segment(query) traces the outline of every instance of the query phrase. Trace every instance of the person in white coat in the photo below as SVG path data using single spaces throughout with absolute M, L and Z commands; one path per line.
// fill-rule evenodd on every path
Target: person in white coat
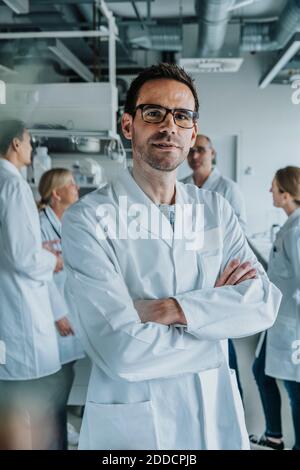
M 213 167 L 213 163 L 216 157 L 216 152 L 211 139 L 207 136 L 202 134 L 198 134 L 194 145 L 190 150 L 187 159 L 189 165 L 193 172 L 192 174 L 182 180 L 185 184 L 194 184 L 198 187 L 204 189 L 217 192 L 223 196 L 231 205 L 235 213 L 244 232 L 246 232 L 246 224 L 247 226 L 245 203 L 243 196 L 237 184 L 229 178 L 222 176 L 217 167 Z M 233 342 L 230 338 L 228 341 L 228 357 L 230 368 L 235 370 L 239 388 L 242 398 L 243 392 L 239 374 L 237 356 Z
M 62 249 L 67 273 L 66 294 L 76 314 L 84 348 L 92 359 L 93 365 L 79 443 L 79 449 L 245 449 L 249 446 L 242 405 L 235 378 L 224 359 L 220 340 L 252 334 L 272 325 L 275 319 L 281 296 L 277 288 L 271 284 L 250 250 L 230 205 L 219 194 L 176 182 L 176 168 L 185 159 L 197 133 L 198 97 L 191 79 L 178 65 L 158 64 L 144 70 L 132 83 L 128 92 L 122 123 L 123 135 L 132 141 L 133 167 L 110 184 L 85 196 L 65 213 L 62 223 Z
M 72 431 L 73 441 L 75 436 L 75 432 L 70 423 L 67 424 L 67 404 L 74 378 L 74 367 L 75 361 L 85 356 L 83 349 L 78 338 L 75 333 L 73 323 L 72 313 L 67 305 L 64 294 L 65 274 L 63 269 L 59 272 L 54 274 L 53 280 L 49 282 L 49 288 L 50 300 L 56 326 L 60 355 L 60 359 L 62 366 L 62 381 L 60 389 L 60 399 L 58 405 L 58 412 L 60 431 L 62 442 L 61 448 L 66 450 L 68 446 L 67 430 Z M 78 188 L 71 171 L 63 168 L 54 168 L 44 173 L 41 178 L 39 184 L 39 193 L 41 197 L 38 206 L 40 217 L 42 240 L 45 242 L 57 239 L 56 249 L 61 253 L 61 220 L 65 210 L 77 201 L 79 196 Z
M 42 247 L 42 243 L 38 213 L 31 189 L 21 174 L 19 169 L 30 164 L 32 150 L 29 133 L 23 123 L 17 120 L 8 120 L 0 122 L 0 300 L 0 339 L 5 346 L 5 356 L 0 366 L 0 448 L 55 448 L 55 422 L 53 415 L 57 380 L 59 380 L 61 367 L 47 284 L 52 278 L 54 270 L 60 270 L 61 258 Z
M 222 195 L 231 205 L 236 215 L 243 230 L 246 232 L 247 224 L 245 201 L 237 183 L 221 174 L 217 166 L 213 167 L 213 163 L 216 157 L 216 151 L 210 138 L 206 135 L 198 134 L 193 148 L 192 146 L 187 158 L 188 163 L 193 172 L 192 174 L 182 180 L 182 182 L 187 183 L 194 184 L 200 188 L 212 191 L 215 191 Z
M 254 375 L 260 392 L 266 423 L 265 432 L 261 438 L 251 437 L 251 441 L 259 446 L 280 450 L 284 449 L 281 420 L 281 398 L 276 379 L 283 380 L 290 399 L 295 435 L 294 450 L 300 450 L 300 331 L 300 168 L 290 166 L 277 171 L 273 181 L 271 189 L 274 205 L 284 210 L 288 218 L 277 234 L 270 256 L 268 270 L 269 277 L 282 292 L 283 297 L 278 316 L 274 324 L 261 339 L 253 367 Z

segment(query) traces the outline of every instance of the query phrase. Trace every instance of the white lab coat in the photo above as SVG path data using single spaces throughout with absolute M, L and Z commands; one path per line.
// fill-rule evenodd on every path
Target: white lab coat
M 64 296 L 65 272 L 63 270 L 58 273 L 54 273 L 53 280 L 49 282 L 49 289 L 50 299 L 54 320 L 56 321 L 66 316 L 70 322 L 74 330 L 76 330 L 76 324 L 72 314 L 67 304 Z M 64 337 L 57 332 L 61 364 L 65 364 L 84 357 L 85 355 L 77 335 L 71 335 Z M 40 212 L 40 220 L 42 236 L 43 241 L 55 240 L 60 240 L 61 236 L 61 222 L 49 205 L 45 210 Z M 55 248 L 61 252 L 61 243 L 59 241 Z
M 203 183 L 202 189 L 204 189 L 217 192 L 223 196 L 231 205 L 237 217 L 244 232 L 246 232 L 247 225 L 246 210 L 244 199 L 242 194 L 236 182 L 222 175 L 216 166 L 213 170 L 208 179 Z M 195 184 L 194 182 L 193 175 L 190 175 L 182 180 L 183 183 Z
M 275 378 L 300 382 L 300 367 L 299 360 L 293 360 L 296 350 L 296 342 L 300 340 L 300 208 L 291 214 L 285 223 L 277 234 L 270 256 L 268 271 L 269 276 L 273 283 L 281 290 L 283 297 L 278 316 L 274 325 L 268 330 L 267 335 L 266 364 L 266 374 Z
M 59 354 L 53 318 L 50 303 L 47 283 L 51 280 L 56 262 L 55 256 L 42 248 L 41 234 L 38 213 L 31 189 L 15 166 L 6 160 L 0 158 L 0 339 L 6 343 L 6 363 L 0 366 L 0 380 L 25 380 L 38 378 L 52 374 L 60 369 Z
M 195 186 L 176 183 L 176 201 L 178 207 L 184 204 L 204 204 L 205 226 L 204 246 L 200 251 L 187 250 L 186 239 L 160 238 L 159 223 L 173 234 L 168 220 L 137 185 L 128 170 L 118 180 L 84 197 L 64 214 L 62 225 L 62 244 L 67 274 L 66 292 L 77 314 L 84 348 L 93 360 L 93 365 L 80 439 L 79 449 L 248 449 L 248 442 L 241 401 L 235 377 L 230 371 L 223 355 L 219 339 L 255 334 L 274 323 L 281 296 L 277 288 L 270 283 L 262 268 L 258 266 L 229 204 L 217 193 L 200 190 Z M 146 239 L 112 239 L 100 240 L 97 236 L 97 222 L 105 231 L 105 222 L 97 218 L 96 209 L 110 203 L 118 212 L 119 196 L 127 196 L 128 207 L 139 202 L 153 212 L 153 223 L 150 229 L 145 218 L 130 217 L 131 228 L 135 226 Z M 187 318 L 187 327 L 167 326 L 151 322 L 142 324 L 133 304 L 134 299 L 155 299 L 175 297 L 181 306 Z M 219 273 L 236 256 L 254 261 L 259 270 L 259 278 L 233 287 L 213 288 Z M 174 234 L 180 233 L 178 209 L 176 208 Z M 195 224 L 195 214 L 189 222 Z

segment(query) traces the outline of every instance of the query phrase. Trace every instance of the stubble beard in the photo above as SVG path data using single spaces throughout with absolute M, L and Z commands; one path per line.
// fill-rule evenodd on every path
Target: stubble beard
M 167 157 L 167 161 L 166 159 L 165 161 L 163 157 L 159 158 L 157 157 L 149 151 L 142 149 L 136 149 L 136 154 L 138 158 L 139 159 L 146 163 L 152 168 L 159 171 L 167 172 L 171 172 L 176 170 L 180 164 L 184 161 L 184 157 L 181 159 L 176 158 L 176 161 L 172 162 L 169 161 L 170 157 Z

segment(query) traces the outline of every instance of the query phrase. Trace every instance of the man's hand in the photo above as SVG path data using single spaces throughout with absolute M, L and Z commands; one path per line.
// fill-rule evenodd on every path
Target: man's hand
M 55 323 L 60 335 L 66 337 L 64 336 L 74 335 L 74 332 L 69 321 L 67 317 L 64 317 L 59 320 L 58 319 Z
M 168 325 L 177 324 L 186 325 L 187 323 L 184 313 L 176 300 L 172 298 L 166 298 L 168 299 L 150 300 L 135 300 L 134 305 L 138 313 L 142 323 L 153 322 Z M 250 262 L 245 262 L 241 264 L 239 259 L 233 259 L 228 265 L 214 286 L 219 287 L 227 285 L 236 285 L 246 280 L 256 278 L 256 269 L 253 268 Z
M 236 285 L 246 280 L 255 279 L 257 273 L 255 268 L 253 268 L 250 262 L 245 262 L 241 264 L 239 259 L 233 259 L 228 265 L 225 269 L 223 273 L 217 281 L 214 287 L 219 287 L 227 285 Z
M 177 323 L 186 324 L 186 320 L 183 312 L 180 306 L 175 299 L 171 298 L 166 299 L 152 300 L 135 300 L 134 305 L 138 313 L 142 323 L 150 322 L 161 323 L 159 324 L 169 325 Z

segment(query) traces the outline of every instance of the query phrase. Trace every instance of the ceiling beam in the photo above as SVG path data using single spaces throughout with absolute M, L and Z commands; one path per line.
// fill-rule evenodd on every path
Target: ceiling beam
M 49 45 L 48 48 L 51 51 L 64 63 L 71 69 L 77 73 L 81 78 L 88 82 L 92 82 L 94 77 L 89 68 L 78 59 L 60 40 L 56 40 L 54 45 Z
M 130 2 L 134 10 L 136 16 L 141 25 L 142 29 L 145 31 L 147 29 L 144 22 L 143 18 L 142 18 L 135 2 L 135 0 L 131 0 L 131 2 Z
M 96 0 L 30 0 L 31 5 L 41 5 L 41 3 L 44 5 L 61 5 L 72 4 L 76 5 L 85 4 L 94 4 Z M 130 0 L 106 0 L 107 3 L 130 3 Z M 141 2 L 146 3 L 147 1 L 149 2 L 153 2 L 154 0 L 134 0 L 137 2 Z M 19 0 L 20 4 L 24 0 Z M 7 0 L 10 1 L 15 1 L 13 0 Z
M 19 14 L 25 14 L 29 13 L 29 0 L 3 0 L 4 3 L 16 13 Z
M 259 84 L 259 88 L 263 89 L 267 87 L 281 70 L 284 68 L 300 49 L 300 33 L 296 33 L 285 49 L 281 54 L 279 58 L 268 71 L 263 77 Z
M 71 31 L 74 28 L 83 27 L 87 28 L 90 27 L 90 23 L 86 22 L 70 23 L 66 23 L 61 21 L 56 23 L 50 22 L 42 22 L 36 23 L 38 22 L 26 23 L 0 23 L 0 33 L 3 30 L 7 31 L 29 30 L 33 30 L 38 27 L 38 31 L 43 28 L 55 30 L 60 29 L 60 30 L 70 28 Z
M 0 40 L 17 39 L 35 39 L 56 38 L 72 38 L 95 37 L 107 37 L 108 35 L 107 31 L 91 30 L 86 31 L 82 30 L 72 30 L 68 31 L 49 31 L 27 32 L 12 32 L 6 33 L 0 32 Z

